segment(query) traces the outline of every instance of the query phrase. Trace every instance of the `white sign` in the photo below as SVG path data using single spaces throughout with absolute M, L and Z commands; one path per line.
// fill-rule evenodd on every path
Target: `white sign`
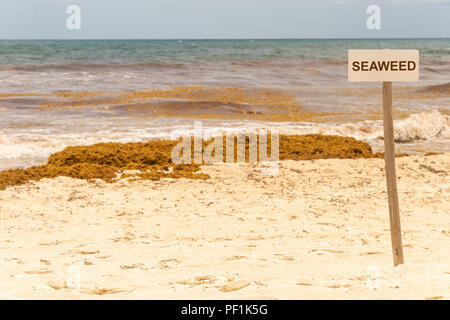
M 419 81 L 419 50 L 348 50 L 348 81 L 353 82 L 373 82 L 390 81 L 394 82 Z

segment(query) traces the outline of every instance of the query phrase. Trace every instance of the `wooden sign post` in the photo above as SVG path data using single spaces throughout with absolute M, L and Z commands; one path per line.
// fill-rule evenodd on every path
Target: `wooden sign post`
M 349 50 L 348 55 L 348 81 L 353 82 L 369 82 L 378 81 L 382 82 L 383 119 L 384 127 L 385 163 L 390 223 L 391 237 L 394 266 L 404 263 L 398 198 L 395 165 L 395 152 L 394 133 L 392 111 L 392 81 L 418 81 L 419 77 L 419 54 L 418 50 Z

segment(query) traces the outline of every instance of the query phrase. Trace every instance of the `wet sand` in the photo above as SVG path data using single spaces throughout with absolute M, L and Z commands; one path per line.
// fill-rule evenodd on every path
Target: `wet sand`
M 267 175 L 269 169 L 250 165 L 226 164 L 202 167 L 202 171 L 212 177 L 206 180 L 168 179 L 157 181 L 121 181 L 111 184 L 100 181 L 94 183 L 63 177 L 12 187 L 0 192 L 0 299 L 46 299 L 51 298 L 74 299 L 348 299 L 450 299 L 450 178 L 450 154 L 397 158 L 398 183 L 406 264 L 393 268 L 383 159 L 282 161 L 277 175 Z

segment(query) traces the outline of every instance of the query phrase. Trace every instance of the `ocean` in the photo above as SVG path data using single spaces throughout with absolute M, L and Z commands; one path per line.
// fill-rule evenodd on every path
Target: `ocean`
M 295 134 L 318 133 L 350 136 L 369 142 L 376 151 L 382 151 L 381 83 L 347 83 L 347 49 L 418 49 L 420 53 L 420 81 L 415 83 L 394 83 L 394 106 L 396 147 L 398 152 L 417 153 L 450 151 L 450 39 L 333 40 L 78 40 L 74 41 L 22 40 L 0 40 L 0 169 L 23 167 L 44 163 L 49 155 L 71 145 L 89 144 L 112 141 L 144 141 L 157 138 L 173 138 L 192 133 L 194 119 L 202 119 L 204 132 L 217 135 L 222 131 L 251 131 L 262 127 L 279 129 L 281 133 Z

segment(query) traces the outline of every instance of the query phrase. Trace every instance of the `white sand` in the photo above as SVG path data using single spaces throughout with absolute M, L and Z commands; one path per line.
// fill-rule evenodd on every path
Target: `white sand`
M 385 180 L 382 159 L 355 160 L 283 161 L 277 176 L 260 175 L 260 167 L 246 165 L 220 165 L 203 168 L 213 178 L 208 180 L 123 181 L 113 184 L 61 178 L 37 182 L 0 191 L 0 298 L 37 298 L 188 299 L 386 299 L 450 299 L 450 154 L 436 156 L 398 158 L 397 162 L 405 260 L 405 264 L 394 268 L 392 261 Z

